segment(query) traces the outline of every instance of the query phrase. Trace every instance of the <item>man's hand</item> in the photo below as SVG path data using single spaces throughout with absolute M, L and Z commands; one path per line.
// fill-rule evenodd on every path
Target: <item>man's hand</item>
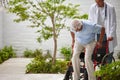
M 108 41 L 112 41 L 113 39 L 113 37 L 108 37 Z
M 101 48 L 102 47 L 102 43 L 98 42 L 96 44 L 98 48 Z

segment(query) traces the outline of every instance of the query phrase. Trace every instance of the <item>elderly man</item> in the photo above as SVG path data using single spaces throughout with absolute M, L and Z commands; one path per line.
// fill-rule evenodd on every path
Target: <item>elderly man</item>
M 112 60 L 112 58 L 111 58 L 113 55 L 114 49 L 117 45 L 116 30 L 116 14 L 114 6 L 112 6 L 112 5 L 108 3 L 103 0 L 95 0 L 95 2 L 97 2 L 92 5 L 91 6 L 89 12 L 89 20 L 96 23 L 96 24 L 103 25 L 105 28 L 105 32 L 107 39 L 109 42 L 109 53 L 111 53 L 109 57 L 109 64 Z M 97 34 L 99 34 L 98 32 Z
M 96 45 L 95 38 L 95 34 L 98 32 L 100 32 L 100 38 L 98 42 L 97 41 L 97 45 L 100 47 L 102 46 L 101 42 L 102 43 L 103 36 L 105 31 L 105 28 L 100 25 L 96 24 L 86 20 L 82 21 L 78 20 L 73 20 L 72 25 L 70 30 L 72 39 L 72 46 L 73 50 L 72 63 L 74 72 L 73 73 L 73 80 L 79 80 L 80 74 L 80 61 L 79 57 L 80 53 L 84 50 L 82 49 L 85 49 L 85 64 L 88 74 L 88 79 L 91 80 L 96 80 L 96 78 L 94 74 L 94 69 L 91 57 L 95 46 Z

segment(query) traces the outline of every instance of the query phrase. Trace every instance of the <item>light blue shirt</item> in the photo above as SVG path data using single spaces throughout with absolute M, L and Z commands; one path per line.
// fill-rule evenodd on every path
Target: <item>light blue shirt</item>
M 80 41 L 80 44 L 84 45 L 88 44 L 93 41 L 95 40 L 95 34 L 101 31 L 102 26 L 94 23 L 87 20 L 83 20 L 85 21 L 82 21 L 83 26 L 81 31 L 75 32 L 76 31 L 71 31 L 75 33 L 75 36 L 78 41 L 79 43 Z

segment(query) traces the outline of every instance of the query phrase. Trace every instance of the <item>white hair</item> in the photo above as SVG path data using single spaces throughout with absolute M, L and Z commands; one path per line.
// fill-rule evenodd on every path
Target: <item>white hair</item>
M 73 31 L 74 29 L 74 32 L 77 28 L 80 29 L 82 25 L 82 22 L 80 20 L 76 19 L 72 21 L 72 26 L 71 27 Z

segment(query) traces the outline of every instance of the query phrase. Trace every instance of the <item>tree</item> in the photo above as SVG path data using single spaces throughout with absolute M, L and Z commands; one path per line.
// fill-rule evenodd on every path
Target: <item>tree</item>
M 33 23 L 29 25 L 32 27 L 40 27 L 38 31 L 37 32 L 39 33 L 39 37 L 37 39 L 40 43 L 43 40 L 47 40 L 51 38 L 53 38 L 54 44 L 54 50 L 53 59 L 53 63 L 55 63 L 57 50 L 57 39 L 61 30 L 68 27 L 67 26 L 66 24 L 65 24 L 68 19 L 79 18 L 86 18 L 87 16 L 86 14 L 81 16 L 80 17 L 79 11 L 78 9 L 80 5 L 74 5 L 70 3 L 66 4 L 65 3 L 66 0 L 38 0 L 40 1 L 36 0 L 10 0 L 9 3 L 8 7 L 7 8 L 10 13 L 14 13 L 20 18 L 18 18 L 13 21 L 17 22 L 26 21 L 30 21 L 30 23 Z M 49 20 L 49 24 L 48 22 Z

